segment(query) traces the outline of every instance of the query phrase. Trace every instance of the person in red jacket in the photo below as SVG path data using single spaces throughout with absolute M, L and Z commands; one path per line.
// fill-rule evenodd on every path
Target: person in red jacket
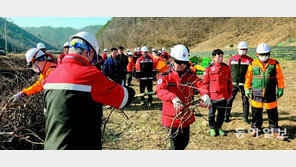
M 46 52 L 46 48 L 44 44 L 42 43 L 38 43 L 37 45 L 37 49 L 41 50 L 50 58 L 50 62 L 57 64 L 57 63 L 54 57 L 52 57 L 54 56 Z
M 103 65 L 105 61 L 108 57 L 107 54 L 108 51 L 105 47 L 104 52 L 102 55 L 103 63 L 102 61 Z
M 135 63 L 133 57 L 133 53 L 129 52 L 128 54 L 128 58 L 127 73 L 127 80 L 128 86 L 132 86 L 131 82 L 132 80 L 132 76 L 133 70 L 135 67 Z
M 204 73 L 203 81 L 204 85 L 204 89 L 207 93 L 211 100 L 212 106 L 209 111 L 209 121 L 210 133 L 212 136 L 216 136 L 217 132 L 223 136 L 227 134 L 222 130 L 223 121 L 224 121 L 225 110 L 227 103 L 227 99 L 229 99 L 232 95 L 232 91 L 233 87 L 231 75 L 230 70 L 230 68 L 227 64 L 223 63 L 223 56 L 224 54 L 222 50 L 218 49 L 217 49 L 212 52 L 212 54 L 214 61 L 209 67 L 207 67 Z M 215 113 L 217 109 L 218 111 L 217 118 L 215 122 Z
M 140 81 L 140 92 L 143 94 L 147 86 L 148 93 L 153 91 L 153 79 L 154 79 L 156 75 L 155 64 L 154 64 L 152 59 L 149 55 L 148 51 L 149 51 L 147 47 L 145 46 L 144 45 L 141 49 L 141 50 L 143 54 L 140 58 L 137 59 L 136 64 L 136 77 L 138 81 L 139 83 Z M 149 95 L 148 98 L 148 106 L 152 106 L 152 95 Z M 141 105 L 146 105 L 144 96 L 141 96 Z
M 245 94 L 244 88 L 245 78 L 249 64 L 254 60 L 252 58 L 246 55 L 248 50 L 248 46 L 246 42 L 244 41 L 243 41 L 238 44 L 238 54 L 230 58 L 228 64 L 231 69 L 232 81 L 233 85 L 233 96 L 228 100 L 225 115 L 224 121 L 226 122 L 230 122 L 230 114 L 232 107 L 233 102 L 237 94 L 237 92 L 241 92 L 242 101 L 243 107 L 243 121 L 248 124 L 250 123 L 250 122 L 248 118 L 249 114 L 249 99 Z
M 64 55 L 67 55 L 69 51 L 70 44 L 71 43 L 67 42 L 63 45 L 64 52 L 60 55 L 59 55 L 57 60 L 59 65 L 60 64 L 62 63 L 62 59 L 66 56 Z
M 171 66 L 170 70 L 160 75 L 158 81 L 157 80 L 156 94 L 159 99 L 163 101 L 162 114 L 162 125 L 168 128 L 170 133 L 170 137 L 171 147 L 170 149 L 181 150 L 185 149 L 189 142 L 189 137 L 190 125 L 195 122 L 194 112 L 193 114 L 188 108 L 192 105 L 194 91 L 198 90 L 201 94 L 202 92 L 203 82 L 191 71 L 188 65 L 189 58 L 188 55 L 188 49 L 183 45 L 176 45 L 173 49 L 171 54 L 174 58 L 173 62 L 173 66 Z M 208 96 L 204 101 L 205 105 L 210 105 L 210 98 Z
M 46 119 L 46 135 L 44 143 L 44 149 L 51 150 L 58 150 L 62 149 L 73 150 L 87 150 L 102 149 L 101 136 L 101 121 L 102 104 L 109 105 L 118 109 L 120 109 L 130 104 L 134 96 L 135 92 L 132 88 L 122 86 L 114 82 L 106 76 L 94 66 L 98 63 L 99 47 L 97 39 L 91 34 L 87 32 L 80 32 L 70 37 L 70 47 L 69 54 L 63 59 L 63 63 L 56 68 L 46 79 L 44 83 L 44 99 L 47 110 Z

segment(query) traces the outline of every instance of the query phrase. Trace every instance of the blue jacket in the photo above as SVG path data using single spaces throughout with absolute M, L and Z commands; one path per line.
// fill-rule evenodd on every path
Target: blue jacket
M 125 72 L 124 68 L 125 69 L 126 69 L 125 65 L 116 59 L 114 61 L 110 56 L 109 59 L 108 57 L 104 63 L 103 68 L 103 73 L 108 77 L 117 83 L 121 85 L 125 75 L 124 76 Z

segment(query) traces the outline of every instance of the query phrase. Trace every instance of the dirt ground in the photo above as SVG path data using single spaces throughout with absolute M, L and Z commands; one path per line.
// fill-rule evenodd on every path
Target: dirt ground
M 208 110 L 204 108 L 198 108 L 198 109 L 202 115 L 201 117 L 196 117 L 196 122 L 191 125 L 190 130 L 190 142 L 186 149 L 189 150 L 296 150 L 296 106 L 295 101 L 296 97 L 295 93 L 296 79 L 295 75 L 296 69 L 296 61 L 291 61 L 279 60 L 284 74 L 286 87 L 284 94 L 284 96 L 278 99 L 279 121 L 279 126 L 287 130 L 288 141 L 281 141 L 278 139 L 269 137 L 269 133 L 261 134 L 258 138 L 250 136 L 248 132 L 250 125 L 243 122 L 242 117 L 242 104 L 240 92 L 237 94 L 231 113 L 231 122 L 223 124 L 223 129 L 227 132 L 227 136 L 219 136 L 213 137 L 209 135 L 208 118 Z M 105 134 L 103 138 L 103 149 L 108 150 L 158 150 L 169 149 L 170 144 L 168 140 L 165 140 L 168 134 L 168 130 L 161 125 L 161 111 L 162 103 L 154 94 L 153 99 L 154 106 L 150 107 L 147 106 L 141 107 L 139 98 L 135 100 L 130 107 L 126 108 L 124 111 L 130 119 L 128 119 L 120 112 L 113 112 L 106 126 Z M 263 117 L 264 121 L 262 128 L 268 127 L 268 121 L 266 112 L 264 111 Z M 139 92 L 139 86 L 136 80 L 133 80 L 134 88 L 138 94 Z M 104 112 L 104 118 L 107 118 L 110 113 L 110 109 Z M 238 134 L 238 133 L 243 130 L 246 133 L 242 136 Z M 154 91 L 156 85 L 154 81 Z
M 204 108 L 197 108 L 203 116 L 196 117 L 196 122 L 191 125 L 190 130 L 190 141 L 187 150 L 296 150 L 296 106 L 295 102 L 296 96 L 296 79 L 295 75 L 296 69 L 296 60 L 290 61 L 279 59 L 285 79 L 286 88 L 283 96 L 278 100 L 279 118 L 279 125 L 287 130 L 288 141 L 283 141 L 273 138 L 269 138 L 263 134 L 257 138 L 251 137 L 247 130 L 250 129 L 250 124 L 245 124 L 242 119 L 242 105 L 240 93 L 238 93 L 233 104 L 231 122 L 223 124 L 223 129 L 227 131 L 227 136 L 221 136 L 213 137 L 209 135 L 208 118 L 208 110 Z M 130 106 L 124 109 L 125 114 L 130 118 L 128 119 L 119 110 L 112 113 L 109 120 L 106 124 L 104 136 L 102 138 L 104 150 L 168 150 L 171 144 L 166 140 L 168 133 L 167 129 L 161 125 L 161 113 L 162 103 L 155 94 L 153 97 L 153 107 L 140 106 L 140 99 L 136 98 Z M 6 130 L 11 130 L 11 128 L 19 128 L 18 134 L 24 134 L 26 129 L 36 132 L 44 140 L 44 119 L 42 103 L 42 94 L 39 94 L 21 99 L 20 103 L 25 103 L 26 110 L 23 110 L 23 107 L 16 111 L 11 110 L 7 111 L 0 121 L 2 127 L 0 127 L 1 131 Z M 4 79 L 10 79 L 11 84 L 2 80 L 2 89 L 0 101 L 2 107 L 3 102 L 23 87 L 33 83 L 26 78 L 17 80 L 12 76 L 9 78 L 4 77 Z M 42 149 L 42 145 L 29 144 L 17 136 L 14 139 L 9 136 L 0 135 L 0 147 L 2 142 L 13 139 L 13 143 L 4 145 L 6 149 Z M 110 113 L 110 110 L 104 110 L 102 129 L 106 120 Z M 131 86 L 136 90 L 136 94 L 139 94 L 139 85 L 135 79 L 131 82 L 135 85 Z M 237 138 L 237 127 L 239 131 L 243 130 L 247 133 L 241 138 Z M 267 115 L 265 111 L 264 116 L 264 122 L 263 127 L 268 127 Z M 3 69 L 10 67 L 6 65 L 1 67 Z M 15 63 L 20 65 L 20 67 L 25 66 L 19 63 Z M 13 117 L 4 117 L 12 114 Z M 7 119 L 8 123 L 2 122 Z M 39 106 L 34 107 L 38 102 Z M 8 62 L 13 63 L 13 59 Z M 156 85 L 154 81 L 154 91 Z M 33 141 L 41 141 L 37 139 Z M 24 69 L 17 69 L 22 71 Z M 22 83 L 25 81 L 29 83 Z M 38 122 L 38 128 L 36 127 Z

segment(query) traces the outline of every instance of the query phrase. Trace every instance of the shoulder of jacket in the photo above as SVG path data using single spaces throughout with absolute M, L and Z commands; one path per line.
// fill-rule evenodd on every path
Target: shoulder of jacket
M 221 64 L 224 66 L 228 66 L 226 63 L 222 62 Z
M 211 64 L 207 67 L 205 68 L 208 69 L 214 65 L 214 63 L 209 63 Z
M 173 71 L 169 70 L 167 71 L 160 75 L 163 76 L 167 76 Z
M 271 59 L 271 63 L 275 64 L 279 64 L 279 62 L 277 60 L 270 58 Z

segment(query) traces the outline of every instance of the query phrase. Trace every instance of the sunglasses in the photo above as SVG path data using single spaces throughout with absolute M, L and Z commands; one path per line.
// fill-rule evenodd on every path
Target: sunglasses
M 269 53 L 262 53 L 264 54 L 259 54 L 259 56 L 269 56 L 271 54 Z
M 183 61 L 177 60 L 175 58 L 174 62 L 179 65 L 184 64 L 188 64 L 188 62 L 187 61 Z

